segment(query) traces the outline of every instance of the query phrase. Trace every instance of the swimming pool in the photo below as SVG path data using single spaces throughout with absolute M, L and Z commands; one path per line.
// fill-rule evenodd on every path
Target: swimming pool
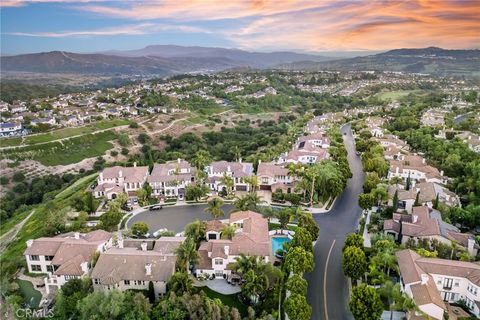
M 292 241 L 287 237 L 273 237 L 271 241 L 272 241 L 272 253 L 275 255 L 277 251 L 277 250 L 282 249 L 285 242 L 289 243 Z

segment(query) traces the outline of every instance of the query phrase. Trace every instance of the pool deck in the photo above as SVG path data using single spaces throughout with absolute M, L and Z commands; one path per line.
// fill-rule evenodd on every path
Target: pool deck
M 197 287 L 202 287 L 206 286 L 212 290 L 221 294 L 228 295 L 234 294 L 239 292 L 242 290 L 241 289 L 240 285 L 232 285 L 228 283 L 225 279 L 220 279 L 208 280 L 200 281 L 196 279 L 194 281 L 194 286 Z

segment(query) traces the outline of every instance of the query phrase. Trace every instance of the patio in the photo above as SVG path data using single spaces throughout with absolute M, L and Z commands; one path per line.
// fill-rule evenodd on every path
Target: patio
M 194 286 L 197 287 L 202 287 L 206 286 L 212 290 L 221 294 L 228 295 L 234 294 L 240 292 L 241 290 L 240 285 L 233 285 L 229 284 L 226 280 L 222 279 L 207 280 L 201 281 L 200 281 L 196 279 L 194 281 Z

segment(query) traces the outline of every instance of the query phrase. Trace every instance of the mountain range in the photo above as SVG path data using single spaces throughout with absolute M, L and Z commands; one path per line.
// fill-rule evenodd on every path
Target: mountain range
M 57 73 L 147 75 L 165 76 L 182 73 L 218 71 L 244 67 L 257 68 L 273 68 L 293 70 L 337 70 L 342 71 L 357 70 L 399 71 L 443 75 L 471 75 L 480 76 L 480 50 L 449 50 L 433 47 L 418 49 L 398 49 L 372 55 L 341 59 L 311 54 L 305 54 L 290 52 L 251 52 L 237 49 L 215 48 L 194 46 L 188 47 L 169 45 L 153 45 L 137 50 L 115 50 L 97 53 L 84 54 L 61 51 L 5 56 L 0 58 L 2 71 L 11 71 L 47 73 Z

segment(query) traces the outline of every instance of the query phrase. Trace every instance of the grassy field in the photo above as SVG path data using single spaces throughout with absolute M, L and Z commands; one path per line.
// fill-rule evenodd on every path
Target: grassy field
M 2 158 L 7 158 L 17 160 L 33 159 L 47 166 L 62 165 L 66 165 L 80 162 L 84 159 L 100 156 L 113 147 L 110 141 L 116 139 L 116 134 L 111 131 L 107 131 L 99 133 L 87 135 L 70 139 L 62 142 L 52 142 L 40 145 L 35 145 L 23 147 L 15 149 L 11 149 L 3 151 Z
M 228 306 L 237 308 L 240 313 L 243 317 L 247 316 L 248 312 L 248 310 L 247 312 L 248 307 L 239 301 L 238 294 L 224 295 L 212 290 L 206 286 L 205 287 L 201 287 L 200 290 L 204 292 L 209 298 L 213 299 L 217 299 L 221 300 L 223 304 Z
M 388 100 L 394 101 L 400 98 L 408 95 L 411 93 L 417 93 L 421 91 L 419 90 L 397 90 L 399 91 L 381 92 L 376 94 L 376 97 L 380 99 L 385 101 Z
M 19 286 L 20 291 L 24 297 L 26 302 L 30 305 L 31 308 L 37 308 L 39 305 L 42 296 L 40 292 L 34 288 L 32 283 L 30 281 L 24 280 L 20 280 L 20 278 L 17 282 Z
M 75 136 L 80 135 L 93 133 L 100 130 L 103 130 L 130 124 L 132 121 L 125 119 L 114 119 L 110 120 L 101 121 L 88 125 L 80 127 L 58 129 L 50 132 L 41 134 L 26 136 L 24 143 L 27 145 L 33 145 L 33 144 L 50 142 L 56 140 Z M 0 147 L 16 146 L 20 145 L 23 139 L 19 137 L 13 137 L 15 138 L 0 139 Z
M 91 182 L 96 178 L 98 174 L 96 173 L 89 175 L 81 178 L 76 181 L 70 186 L 65 189 L 56 195 L 55 198 L 61 198 L 66 195 L 70 193 L 72 190 L 76 190 L 76 188 L 80 185 L 84 185 L 84 184 L 86 181 Z
M 29 207 L 29 208 L 25 209 L 22 211 L 18 212 L 11 218 L 6 221 L 2 221 L 0 225 L 0 236 L 2 236 L 9 231 L 17 224 L 27 217 L 28 215 L 33 209 Z

